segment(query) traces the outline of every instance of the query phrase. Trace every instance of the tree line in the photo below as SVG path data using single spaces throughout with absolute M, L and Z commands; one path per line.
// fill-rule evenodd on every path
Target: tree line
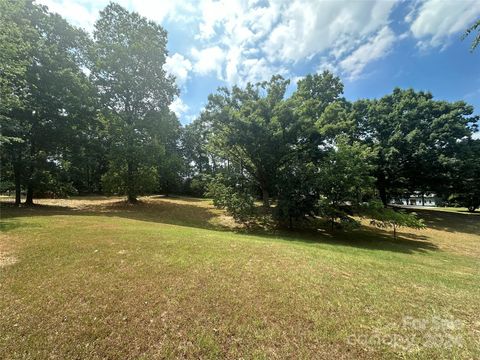
M 429 92 L 398 89 L 379 99 L 364 99 L 352 102 L 345 99 L 341 80 L 330 72 L 308 75 L 298 81 L 295 92 L 287 94 L 290 81 L 276 74 L 268 81 L 220 89 L 208 97 L 208 103 L 197 119 L 184 127 L 168 107 L 179 93 L 174 78 L 165 72 L 167 32 L 159 25 L 112 2 L 101 12 L 92 36 L 29 0 L 0 0 L 0 48 L 1 192 L 15 192 L 15 204 L 20 205 L 23 192 L 26 196 L 25 204 L 32 205 L 35 197 L 98 193 L 126 195 L 129 202 L 135 203 L 139 195 L 154 193 L 179 193 L 212 197 L 217 206 L 225 208 L 242 222 L 269 212 L 278 221 L 289 225 L 307 218 L 321 216 L 336 222 L 349 222 L 353 211 L 376 214 L 389 203 L 416 192 L 423 194 L 436 193 L 444 202 L 467 206 L 472 212 L 480 205 L 480 141 L 472 138 L 479 119 L 472 106 L 462 102 L 437 101 Z M 256 206 L 257 201 L 263 202 L 263 210 Z

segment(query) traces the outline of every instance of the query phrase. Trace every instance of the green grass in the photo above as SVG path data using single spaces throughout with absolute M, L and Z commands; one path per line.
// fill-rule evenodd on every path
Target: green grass
M 137 206 L 127 206 L 116 199 L 86 198 L 67 201 L 46 199 L 34 208 L 16 209 L 3 204 L 0 245 L 0 358 L 90 358 L 94 359 L 159 358 L 236 358 L 253 359 L 276 358 L 360 358 L 471 359 L 480 358 L 480 216 L 427 210 L 418 211 L 430 228 L 422 231 L 401 232 L 397 241 L 388 233 L 366 227 L 350 232 L 335 232 L 255 234 L 232 229 L 232 221 L 205 201 L 194 199 L 172 199 L 149 197 Z M 456 320 L 454 328 L 448 328 L 444 320 Z M 397 346 L 408 337 L 411 341 L 408 347 Z M 396 338 L 397 347 L 386 342 Z M 411 317 L 416 323 L 404 323 Z

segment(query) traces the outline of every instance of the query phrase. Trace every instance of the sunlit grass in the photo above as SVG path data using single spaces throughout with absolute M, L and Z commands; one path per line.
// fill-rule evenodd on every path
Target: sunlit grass
M 480 326 L 480 217 L 426 210 L 419 212 L 430 227 L 422 231 L 403 231 L 395 242 L 390 234 L 366 227 L 349 233 L 341 232 L 249 234 L 242 229 L 232 230 L 232 220 L 210 206 L 210 202 L 198 199 L 149 197 L 136 207 L 127 205 L 117 198 L 84 198 L 68 200 L 45 200 L 34 209 L 3 207 L 0 248 L 0 358 L 254 358 L 478 358 Z M 441 339 L 451 335 L 461 340 L 460 346 L 437 342 L 426 347 L 425 330 L 404 323 L 408 317 L 427 321 L 436 318 L 457 320 L 458 327 L 451 330 L 439 329 L 431 331 Z M 380 334 L 389 339 L 400 336 L 414 340 L 407 348 L 373 340 Z

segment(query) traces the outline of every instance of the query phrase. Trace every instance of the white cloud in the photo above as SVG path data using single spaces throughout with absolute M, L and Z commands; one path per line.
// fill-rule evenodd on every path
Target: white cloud
M 282 10 L 281 21 L 271 32 L 263 45 L 264 50 L 270 58 L 278 60 L 297 61 L 314 55 L 323 51 L 334 51 L 337 58 L 355 46 L 364 39 L 388 24 L 390 14 L 395 4 L 395 1 L 356 1 L 352 2 L 338 1 L 330 1 L 326 2 L 318 1 L 303 1 L 295 0 L 288 3 Z
M 162 23 L 168 19 L 169 20 L 188 22 L 193 20 L 196 9 L 193 1 L 161 0 L 163 1 L 135 0 L 115 0 L 115 2 L 128 9 L 137 12 L 141 15 L 151 20 Z M 73 24 L 81 27 L 89 32 L 93 32 L 95 20 L 98 18 L 99 12 L 111 1 L 107 0 L 38 0 L 39 3 L 47 5 L 50 11 L 57 13 L 64 17 Z
M 179 118 L 185 113 L 189 110 L 189 106 L 182 101 L 180 97 L 176 97 L 169 107 L 171 111 L 173 111 Z
M 76 26 L 83 28 L 89 32 L 93 31 L 94 24 L 98 16 L 99 10 L 109 3 L 101 0 L 88 5 L 87 2 L 79 0 L 38 0 L 39 3 L 47 6 L 51 12 L 57 13 L 68 20 L 71 23 Z
M 461 34 L 470 24 L 480 16 L 480 1 L 476 0 L 461 0 L 457 1 L 435 0 L 425 0 L 410 13 L 406 20 L 411 23 L 410 28 L 412 34 L 418 41 L 418 45 L 422 48 L 441 46 L 446 46 L 450 37 L 457 34 Z
M 185 83 L 189 77 L 189 73 L 192 69 L 192 64 L 189 60 L 179 53 L 176 53 L 171 56 L 167 57 L 163 68 L 171 75 L 175 76 L 176 80 L 177 86 L 181 88 Z
M 212 46 L 199 50 L 195 47 L 191 49 L 191 54 L 194 60 L 193 67 L 193 71 L 201 75 L 206 75 L 212 72 L 216 72 L 218 78 L 222 78 L 222 68 L 225 58 L 225 54 L 223 50 L 218 46 Z
M 360 76 L 365 67 L 371 62 L 384 57 L 388 54 L 392 47 L 392 46 L 396 39 L 395 35 L 389 27 L 384 27 L 373 37 L 366 43 L 360 46 L 354 51 L 339 63 L 341 69 L 349 74 L 350 78 L 354 79 Z
M 165 0 L 122 0 L 126 3 L 126 7 L 135 11 L 151 20 L 161 23 L 168 19 L 171 20 L 187 22 L 192 20 L 192 15 L 196 9 L 193 1 Z
M 295 76 L 284 69 L 293 67 L 297 62 L 310 59 L 319 53 L 331 63 L 330 67 L 338 67 L 338 63 L 363 44 L 367 44 L 378 51 L 375 56 L 362 55 L 363 50 L 359 49 L 356 57 L 346 60 L 344 64 L 346 73 L 350 68 L 358 73 L 368 62 L 380 58 L 380 47 L 394 36 L 393 32 L 381 33 L 381 37 L 371 44 L 373 38 L 388 26 L 390 14 L 396 5 L 396 1 L 356 1 L 278 0 L 266 2 L 242 0 L 202 0 L 200 4 L 201 13 L 198 25 L 198 34 L 196 38 L 203 47 L 203 51 L 220 46 L 224 55 L 213 58 L 210 62 L 210 66 L 199 60 L 205 58 L 197 53 L 191 53 L 198 58 L 198 65 L 194 65 L 198 73 L 204 74 L 215 70 L 219 78 L 231 84 L 237 83 L 241 85 L 248 81 L 266 80 L 274 73 L 281 73 L 287 76 Z
M 373 37 L 388 26 L 396 1 L 365 1 L 273 0 L 269 1 L 249 0 L 170 0 L 156 1 L 134 0 L 116 0 L 123 6 L 160 23 L 168 21 L 191 27 L 198 32 L 192 41 L 194 47 L 187 56 L 176 54 L 167 59 L 166 70 L 176 76 L 178 86 L 183 86 L 192 73 L 203 76 L 213 74 L 230 84 L 269 79 L 272 74 L 280 72 L 288 76 L 296 76 L 284 70 L 299 62 L 321 54 L 323 66 L 339 68 L 339 63 L 343 63 L 342 71 L 358 74 L 368 62 L 378 59 L 381 55 L 367 56 L 361 46 L 366 45 L 380 49 L 383 37 L 372 44 Z M 40 0 L 71 21 L 91 31 L 100 9 L 107 5 L 108 0 Z

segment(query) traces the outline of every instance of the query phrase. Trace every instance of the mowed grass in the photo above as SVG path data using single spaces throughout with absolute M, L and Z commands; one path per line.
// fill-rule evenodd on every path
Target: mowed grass
M 320 230 L 315 233 L 248 234 L 204 199 L 147 197 L 137 206 L 125 205 L 120 199 L 99 197 L 68 200 L 42 200 L 37 207 L 16 209 L 2 203 L 0 250 L 0 358 L 109 359 L 192 358 L 266 359 L 284 358 L 327 359 L 358 358 L 480 359 L 480 215 L 420 210 L 429 228 L 422 231 L 402 231 L 397 241 L 389 234 L 366 226 L 351 232 Z

